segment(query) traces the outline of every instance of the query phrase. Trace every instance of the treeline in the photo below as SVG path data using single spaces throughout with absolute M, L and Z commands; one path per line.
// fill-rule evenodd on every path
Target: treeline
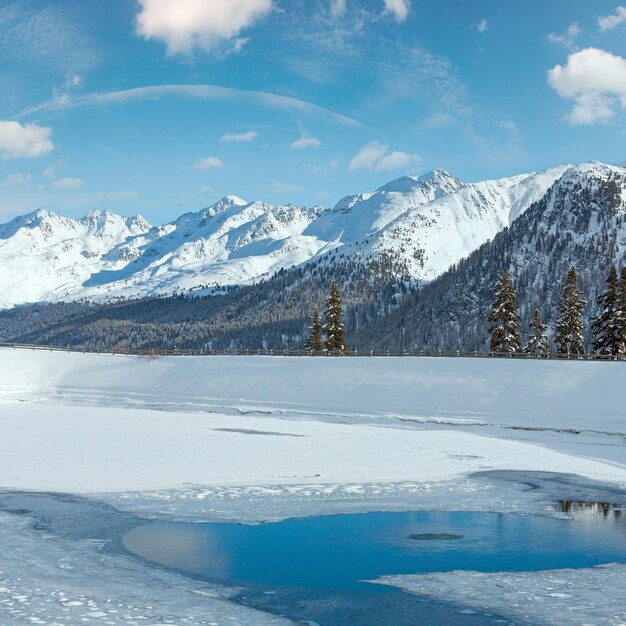
M 516 291 L 509 275 L 509 268 L 505 267 L 494 289 L 495 297 L 488 319 L 492 324 L 488 330 L 490 337 L 490 349 L 492 353 L 509 354 L 520 352 L 531 353 L 539 357 L 548 357 L 552 349 L 547 333 L 548 326 L 542 322 L 540 310 L 535 309 L 526 344 L 521 343 Z M 591 350 L 596 354 L 616 358 L 623 358 L 626 354 L 626 267 L 622 269 L 619 279 L 615 266 L 611 266 L 606 282 L 605 290 L 598 295 L 599 314 L 588 321 L 592 330 Z M 577 271 L 572 266 L 566 276 L 556 314 L 553 332 L 555 352 L 568 358 L 585 356 L 588 349 L 585 340 L 583 314 L 588 304 L 583 298 L 577 284 Z
M 35 343 L 91 349 L 139 349 L 164 348 L 229 350 L 234 349 L 302 349 L 310 333 L 311 313 L 328 295 L 329 287 L 334 279 L 341 293 L 344 323 L 346 327 L 345 344 L 355 348 L 367 347 L 367 343 L 359 344 L 358 334 L 395 308 L 417 289 L 416 283 L 408 278 L 406 266 L 391 254 L 374 257 L 347 258 L 335 251 L 304 266 L 280 271 L 270 278 L 252 285 L 231 289 L 221 295 L 200 296 L 189 294 L 105 303 L 61 303 L 18 308 L 0 312 L 0 342 Z

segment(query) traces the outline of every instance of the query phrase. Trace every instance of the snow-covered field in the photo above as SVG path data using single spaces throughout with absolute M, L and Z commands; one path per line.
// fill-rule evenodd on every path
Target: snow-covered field
M 79 493 L 146 516 L 168 515 L 196 519 L 268 519 L 333 511 L 417 508 L 536 511 L 546 504 L 537 493 L 526 494 L 503 481 L 502 486 L 468 477 L 475 472 L 505 470 L 571 473 L 618 488 L 626 488 L 626 411 L 622 408 L 626 363 L 414 358 L 176 357 L 148 358 L 0 350 L 0 488 Z M 0 517 L 3 550 L 0 559 L 0 623 L 79 623 L 80 610 L 57 614 L 69 586 L 54 583 L 56 556 L 45 556 L 61 538 L 42 541 L 27 524 L 3 513 Z M 523 589 L 548 585 L 540 576 L 510 575 L 501 586 L 495 575 L 484 574 L 483 595 L 474 594 L 471 576 L 455 587 L 455 578 L 393 580 L 394 584 L 443 596 L 454 586 L 453 599 L 463 604 L 494 606 L 514 619 L 523 617 L 508 600 Z M 558 573 L 566 582 L 576 576 L 601 581 L 612 575 L 613 602 L 599 618 L 576 593 L 585 594 L 585 585 L 571 589 L 583 623 L 626 624 L 626 577 L 611 574 L 611 569 Z M 171 607 L 164 574 L 157 574 L 160 592 L 138 598 L 138 614 L 161 620 L 141 623 L 206 623 L 182 619 Z M 90 597 L 87 583 L 81 583 L 84 614 L 92 601 L 95 613 L 105 613 L 102 592 Z M 246 610 L 238 606 L 230 623 L 261 623 L 258 613 L 245 618 Z M 28 550 L 36 566 L 30 576 L 20 565 L 18 555 Z M 95 545 L 62 548 L 98 554 L 98 559 L 124 559 L 98 553 Z M 224 599 L 206 622 L 222 623 Z M 128 577 L 142 568 L 135 563 L 123 570 Z M 107 597 L 113 602 L 120 592 L 114 586 Z M 500 589 L 496 604 L 487 589 Z M 119 623 L 109 615 L 101 623 Z M 109 562 L 98 575 L 106 577 Z M 96 576 L 94 589 L 104 587 Z

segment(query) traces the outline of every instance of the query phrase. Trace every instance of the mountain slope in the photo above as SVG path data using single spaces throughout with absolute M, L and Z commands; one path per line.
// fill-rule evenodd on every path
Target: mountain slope
M 420 177 L 402 177 L 372 192 L 345 197 L 331 209 L 271 205 L 263 202 L 248 202 L 231 195 L 205 210 L 184 215 L 167 225 L 151 227 L 142 217 L 124 218 L 105 212 L 93 212 L 77 221 L 42 210 L 0 226 L 0 277 L 6 287 L 0 294 L 0 308 L 31 302 L 81 298 L 138 297 L 188 290 L 210 293 L 216 286 L 248 284 L 282 269 L 301 265 L 318 256 L 332 263 L 338 257 L 324 254 L 335 249 L 342 258 L 352 258 L 365 265 L 371 260 L 391 256 L 414 281 L 430 281 L 507 226 L 533 202 L 540 199 L 567 167 L 559 167 L 540 173 L 466 185 L 442 169 Z
M 396 310 L 391 313 L 370 340 L 385 344 L 393 339 L 401 325 L 412 346 L 470 350 L 483 349 L 487 343 L 487 316 L 493 298 L 493 287 L 504 266 L 508 266 L 517 292 L 520 309 L 522 336 L 526 335 L 534 309 L 538 308 L 547 322 L 553 321 L 563 282 L 568 269 L 574 265 L 577 269 L 580 287 L 589 303 L 584 315 L 587 321 L 596 314 L 598 290 L 603 288 L 609 266 L 614 263 L 619 269 L 625 265 L 626 245 L 626 168 L 598 163 L 589 163 L 568 169 L 541 200 L 535 203 L 506 229 L 450 270 L 409 298 Z

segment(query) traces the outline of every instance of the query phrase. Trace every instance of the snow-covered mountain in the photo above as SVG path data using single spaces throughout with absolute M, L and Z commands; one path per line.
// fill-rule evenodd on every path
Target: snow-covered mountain
M 588 303 L 583 317 L 588 322 L 598 311 L 597 296 L 604 288 L 609 266 L 614 263 L 620 271 L 626 264 L 626 168 L 594 162 L 567 169 L 541 200 L 534 204 L 511 224 L 510 228 L 497 234 L 494 239 L 475 251 L 452 271 L 441 276 L 423 289 L 416 300 L 405 302 L 396 315 L 404 317 L 407 334 L 414 338 L 415 344 L 468 350 L 481 349 L 487 341 L 487 316 L 493 299 L 493 286 L 499 278 L 503 267 L 508 267 L 515 288 L 522 321 L 520 328 L 525 336 L 535 308 L 540 310 L 543 320 L 550 324 L 554 318 L 564 279 L 571 266 L 577 269 L 579 287 Z
M 552 184 L 572 166 L 563 166 L 541 172 L 476 183 L 464 184 L 443 170 L 437 170 L 419 178 L 404 177 L 382 187 L 374 193 L 344 198 L 333 210 L 322 215 L 309 230 L 327 237 L 335 237 L 348 247 L 345 252 L 358 251 L 371 254 L 392 253 L 405 262 L 412 276 L 422 281 L 430 281 L 508 226 L 532 204 L 542 198 Z M 328 224 L 335 226 L 334 233 Z
M 141 217 L 121 217 L 105 211 L 95 211 L 80 219 L 71 219 L 46 211 L 37 211 L 0 226 L 0 309 L 29 302 L 68 299 L 150 295 L 192 289 L 210 289 L 216 285 L 246 284 L 285 268 L 299 265 L 339 247 L 344 257 L 370 258 L 389 253 L 406 265 L 413 278 L 429 282 L 495 235 L 546 194 L 551 185 L 572 167 L 566 165 L 541 172 L 466 185 L 442 169 L 419 177 L 404 176 L 373 191 L 343 198 L 332 209 L 277 206 L 258 201 L 250 203 L 230 195 L 205 210 L 186 214 L 163 226 L 151 226 Z

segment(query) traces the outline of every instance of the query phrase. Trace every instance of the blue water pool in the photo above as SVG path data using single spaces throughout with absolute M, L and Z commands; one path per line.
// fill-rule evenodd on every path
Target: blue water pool
M 569 503 L 562 508 L 572 518 L 543 516 L 466 512 L 394 512 L 323 516 L 256 525 L 152 522 L 133 529 L 123 539 L 125 549 L 146 559 L 197 576 L 243 585 L 366 593 L 386 593 L 386 587 L 364 583 L 382 575 L 460 570 L 494 571 L 509 570 L 519 571 L 587 567 L 610 562 L 626 562 L 626 513 L 607 506 L 582 506 Z

